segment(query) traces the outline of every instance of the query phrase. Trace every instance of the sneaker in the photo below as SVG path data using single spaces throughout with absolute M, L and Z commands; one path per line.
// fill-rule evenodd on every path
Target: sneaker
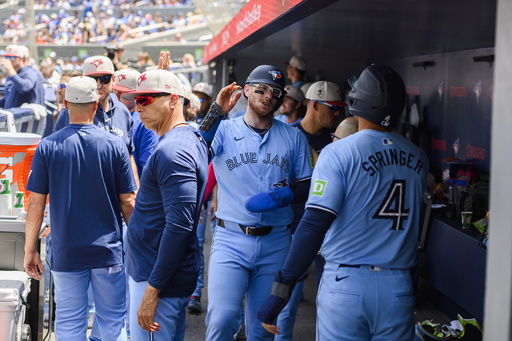
M 427 320 L 420 323 L 420 322 L 417 323 L 415 329 L 415 341 L 421 341 L 442 340 L 453 340 L 451 333 L 444 328 L 439 323 L 435 323 L 431 320 Z
M 469 319 L 465 319 L 460 315 L 458 313 L 457 318 L 462 326 L 462 332 L 458 338 L 459 340 L 470 341 L 482 341 L 482 329 L 478 322 L 477 322 L 475 318 Z
M 199 296 L 191 296 L 189 302 L 187 306 L 187 310 L 191 313 L 196 314 L 200 314 L 202 311 L 200 300 L 202 298 Z
M 235 341 L 238 340 L 246 340 L 245 323 L 241 323 L 239 328 L 237 332 L 235 333 L 233 337 Z

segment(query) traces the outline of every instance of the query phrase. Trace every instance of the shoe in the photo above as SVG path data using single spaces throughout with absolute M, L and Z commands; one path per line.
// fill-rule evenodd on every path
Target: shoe
M 233 337 L 235 341 L 238 340 L 246 340 L 245 323 L 241 323 L 239 328 L 237 332 L 235 333 Z
M 477 322 L 475 318 L 469 319 L 465 319 L 460 315 L 458 313 L 457 318 L 460 323 L 462 327 L 462 331 L 460 335 L 457 339 L 467 341 L 481 341 L 483 336 L 482 335 L 482 329 L 478 322 Z
M 420 341 L 443 340 L 454 340 L 451 335 L 450 331 L 446 328 L 443 328 L 439 323 L 435 323 L 431 320 L 427 320 L 420 323 L 420 322 L 417 323 L 415 329 L 415 341 Z
M 187 306 L 187 310 L 191 313 L 196 314 L 200 314 L 202 311 L 202 309 L 200 301 L 201 297 L 199 296 L 191 296 L 189 302 Z

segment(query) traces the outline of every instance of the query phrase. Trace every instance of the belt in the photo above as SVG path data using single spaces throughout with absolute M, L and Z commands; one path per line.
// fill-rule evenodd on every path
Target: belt
M 244 234 L 251 236 L 263 236 L 269 234 L 272 230 L 274 226 L 266 226 L 258 227 L 250 226 L 246 226 L 239 224 L 235 224 L 238 225 Z M 217 219 L 217 225 L 224 228 L 226 227 L 225 224 L 224 220 L 220 219 Z
M 377 266 L 362 264 L 364 265 L 358 265 L 344 264 L 340 264 L 339 267 L 345 267 L 356 268 L 367 267 L 372 271 L 381 271 L 383 268 Z M 408 269 L 392 268 L 385 268 L 388 270 L 406 270 Z

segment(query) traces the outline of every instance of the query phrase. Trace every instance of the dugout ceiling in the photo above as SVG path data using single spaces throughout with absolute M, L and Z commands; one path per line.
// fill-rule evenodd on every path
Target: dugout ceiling
M 373 62 L 437 53 L 441 53 L 495 46 L 496 0 L 350 0 L 304 0 L 293 6 L 287 12 L 218 55 L 212 60 L 233 59 L 237 62 L 237 70 L 240 63 L 248 64 L 248 69 L 263 62 L 274 63 L 279 66 L 294 54 L 302 55 L 309 61 L 308 75 L 313 79 L 318 76 L 335 73 L 332 78 L 345 78 L 361 67 Z M 256 0 L 248 3 L 246 7 L 259 2 L 264 4 L 267 0 Z

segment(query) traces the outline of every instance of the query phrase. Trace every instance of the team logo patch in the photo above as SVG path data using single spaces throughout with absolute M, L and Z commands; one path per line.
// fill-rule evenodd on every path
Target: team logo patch
M 125 74 L 119 74 L 118 77 L 118 82 L 123 81 L 121 80 L 127 79 L 127 75 Z
M 90 64 L 95 66 L 97 69 L 101 64 L 105 63 L 100 59 L 95 59 L 97 60 L 93 60 Z
M 313 187 L 311 191 L 311 195 L 320 196 L 318 197 L 323 197 L 327 185 L 327 181 L 318 179 L 313 183 Z
M 147 79 L 147 78 L 146 74 L 142 74 L 141 77 L 140 75 L 137 81 L 138 86 L 140 86 L 141 83 Z
M 281 180 L 280 180 L 272 185 L 273 188 L 279 189 L 290 185 L 288 183 L 288 178 L 286 178 Z
M 269 71 L 267 72 L 272 76 L 273 80 L 280 79 L 283 77 L 281 72 L 274 70 Z

